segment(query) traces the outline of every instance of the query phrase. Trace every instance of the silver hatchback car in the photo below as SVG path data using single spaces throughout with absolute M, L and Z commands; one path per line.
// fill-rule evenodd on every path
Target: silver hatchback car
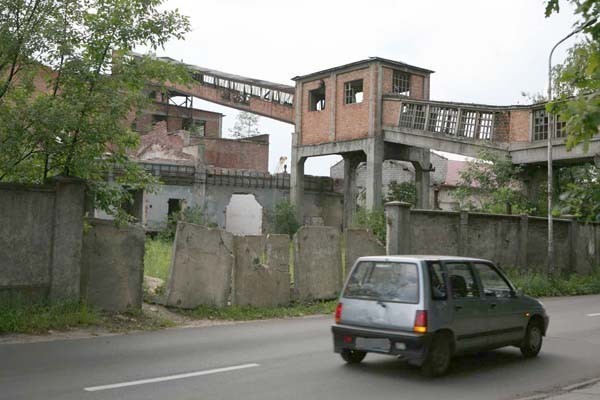
M 471 258 L 442 256 L 420 256 L 388 256 L 359 258 L 350 272 L 339 299 L 332 328 L 335 351 L 348 363 L 360 363 L 369 352 L 398 356 L 414 365 L 420 366 L 424 374 L 431 376 L 443 375 L 448 369 L 453 355 L 511 346 L 519 347 L 524 357 L 535 357 L 539 352 L 550 321 L 541 302 L 518 292 L 501 270 L 488 260 Z

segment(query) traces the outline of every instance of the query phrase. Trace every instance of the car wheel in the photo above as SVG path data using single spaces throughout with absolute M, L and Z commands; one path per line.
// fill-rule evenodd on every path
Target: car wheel
M 523 342 L 520 348 L 522 355 L 527 358 L 531 358 L 537 356 L 541 349 L 543 340 L 543 330 L 542 326 L 540 322 L 536 320 L 532 320 L 528 324 Z
M 448 370 L 450 366 L 452 355 L 451 341 L 449 336 L 444 334 L 436 334 L 433 338 L 427 353 L 426 358 L 421 368 L 422 373 L 426 376 L 435 377 L 444 375 Z
M 349 364 L 351 364 L 360 363 L 365 357 L 366 356 L 366 352 L 357 350 L 345 349 L 343 349 L 341 353 L 341 357 Z

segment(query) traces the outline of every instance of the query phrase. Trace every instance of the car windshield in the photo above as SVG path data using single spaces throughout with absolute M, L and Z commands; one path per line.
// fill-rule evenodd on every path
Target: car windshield
M 352 273 L 350 277 L 344 293 L 344 297 L 351 298 L 358 298 L 385 301 L 416 303 L 418 302 L 418 274 L 417 265 L 412 263 L 392 262 L 380 262 L 366 261 L 358 264 Z

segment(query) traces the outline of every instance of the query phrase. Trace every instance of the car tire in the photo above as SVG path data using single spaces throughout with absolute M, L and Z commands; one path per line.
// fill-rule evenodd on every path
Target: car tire
M 366 352 L 357 350 L 345 349 L 344 348 L 341 352 L 341 356 L 346 363 L 351 364 L 355 364 L 359 363 L 365 358 L 366 354 Z
M 531 320 L 528 325 L 526 331 L 525 336 L 521 345 L 520 348 L 522 355 L 526 358 L 532 358 L 537 356 L 541 349 L 543 340 L 543 327 L 539 320 Z
M 451 364 L 452 352 L 451 338 L 446 334 L 436 334 L 433 338 L 430 345 L 425 359 L 421 367 L 422 374 L 429 377 L 436 377 L 444 375 L 448 370 Z

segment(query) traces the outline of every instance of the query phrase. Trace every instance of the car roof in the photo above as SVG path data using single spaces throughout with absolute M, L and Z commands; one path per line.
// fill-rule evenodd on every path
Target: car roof
M 490 260 L 478 258 L 456 256 L 438 255 L 389 255 L 387 256 L 374 256 L 360 257 L 359 260 L 364 261 L 391 261 L 408 262 L 431 261 L 447 261 L 484 262 L 491 262 Z

